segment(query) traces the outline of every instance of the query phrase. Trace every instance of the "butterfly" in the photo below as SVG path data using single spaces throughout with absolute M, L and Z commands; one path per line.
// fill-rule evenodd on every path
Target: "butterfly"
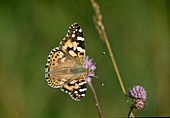
M 76 23 L 73 23 L 69 28 L 66 36 L 59 44 L 59 46 L 54 48 L 50 53 L 47 59 L 47 63 L 45 67 L 45 77 L 47 81 L 48 85 L 54 88 L 59 88 L 63 91 L 69 94 L 72 98 L 73 99 L 79 101 L 86 96 L 85 95 L 85 94 L 87 90 L 87 83 L 86 78 L 88 77 L 87 75 L 91 73 L 92 76 L 93 74 L 92 70 L 93 71 L 94 69 L 87 68 L 88 63 L 85 63 L 86 60 L 89 60 L 85 58 L 85 46 L 83 34 L 81 27 Z

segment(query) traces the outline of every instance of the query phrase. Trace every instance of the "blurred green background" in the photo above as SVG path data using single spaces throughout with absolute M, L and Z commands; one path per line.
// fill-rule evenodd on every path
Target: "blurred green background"
M 88 89 L 86 96 L 81 102 L 77 102 L 71 99 L 69 95 L 63 92 L 58 89 L 54 89 L 48 86 L 44 76 L 44 67 L 46 63 L 46 59 L 51 49 L 58 45 L 60 41 L 64 38 L 70 25 L 75 22 L 79 23 L 83 29 L 86 42 L 86 53 L 96 61 L 104 50 L 106 54 L 101 60 L 97 62 L 97 67 L 96 74 L 99 78 L 93 78 L 93 84 L 98 96 L 104 115 L 106 118 L 127 116 L 129 109 L 119 83 L 108 52 L 104 42 L 100 38 L 96 30 L 92 19 L 94 12 L 89 0 L 84 1 L 52 0 L 0 0 L 0 46 L 1 50 L 0 57 L 0 118 L 88 118 L 98 118 L 91 91 Z M 147 100 L 143 110 L 134 110 L 135 116 L 170 116 L 170 68 L 170 0 L 98 0 L 101 10 L 106 31 L 124 84 L 127 91 L 135 85 L 142 85 L 147 90 Z M 100 86 L 102 81 L 105 86 Z

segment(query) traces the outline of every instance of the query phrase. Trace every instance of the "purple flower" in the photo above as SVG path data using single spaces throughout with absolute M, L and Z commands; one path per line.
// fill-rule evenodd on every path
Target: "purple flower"
M 146 101 L 146 92 L 144 88 L 142 86 L 138 85 L 136 86 L 134 86 L 129 92 L 129 96 L 130 96 L 135 99 L 141 99 L 142 101 Z
M 144 106 L 144 101 L 143 101 L 140 99 L 136 99 L 135 102 L 135 106 L 133 106 L 137 109 L 142 109 Z
M 88 71 L 85 75 L 87 81 L 90 82 L 91 82 L 91 77 L 95 76 L 94 71 L 96 69 L 95 62 L 94 64 L 92 59 L 90 59 L 87 55 L 85 58 L 85 62 L 84 65 L 86 69 L 87 67 Z
M 136 86 L 135 86 L 132 88 L 131 89 L 128 94 L 129 97 L 133 98 L 134 104 L 132 106 L 134 107 L 132 108 L 141 109 L 144 107 L 144 104 L 146 100 L 146 92 L 144 88 L 142 86 L 138 85 Z

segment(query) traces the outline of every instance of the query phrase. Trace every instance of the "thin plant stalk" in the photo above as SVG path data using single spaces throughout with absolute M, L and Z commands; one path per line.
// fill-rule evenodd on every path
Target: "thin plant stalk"
M 98 113 L 100 118 L 104 118 L 100 105 L 98 99 L 94 88 L 91 82 L 92 81 L 88 81 L 88 84 L 92 92 L 95 103 L 96 107 Z
M 100 11 L 100 7 L 97 2 L 94 1 L 96 0 L 90 0 L 91 3 L 95 13 L 95 16 L 92 18 L 94 18 L 94 22 L 97 30 L 99 34 L 101 39 L 104 39 L 105 42 L 109 53 L 112 61 L 112 63 L 115 69 L 116 73 L 117 76 L 121 87 L 122 91 L 124 94 L 125 95 L 126 95 L 126 91 L 122 80 L 120 74 L 120 73 L 115 60 L 111 47 L 106 33 L 105 30 L 105 28 L 102 22 L 102 15 Z M 130 112 L 132 117 L 133 118 L 134 116 L 132 112 Z
M 128 114 L 128 118 L 135 117 L 133 116 L 132 115 L 133 106 L 131 106 Z

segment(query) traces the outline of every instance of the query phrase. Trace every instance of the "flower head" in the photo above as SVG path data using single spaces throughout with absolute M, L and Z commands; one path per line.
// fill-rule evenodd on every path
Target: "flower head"
M 144 88 L 142 86 L 138 85 L 136 86 L 134 86 L 129 92 L 129 96 L 130 96 L 135 99 L 141 99 L 142 101 L 146 101 L 146 92 Z
M 134 107 L 137 109 L 142 109 L 144 106 L 144 101 L 140 100 L 142 99 L 137 99 L 136 98 Z
M 85 75 L 88 82 L 89 81 L 90 83 L 91 79 L 90 77 L 95 76 L 94 71 L 96 69 L 95 62 L 94 64 L 92 59 L 91 59 L 87 56 L 86 55 L 85 60 L 84 67 L 88 69 L 88 71 Z
M 141 109 L 144 107 L 144 104 L 146 100 L 146 92 L 144 88 L 142 86 L 138 85 L 136 86 L 135 86 L 132 88 L 131 89 L 128 94 L 128 97 L 129 95 L 132 99 L 133 97 L 134 104 L 132 106 L 134 107 L 132 108 Z

